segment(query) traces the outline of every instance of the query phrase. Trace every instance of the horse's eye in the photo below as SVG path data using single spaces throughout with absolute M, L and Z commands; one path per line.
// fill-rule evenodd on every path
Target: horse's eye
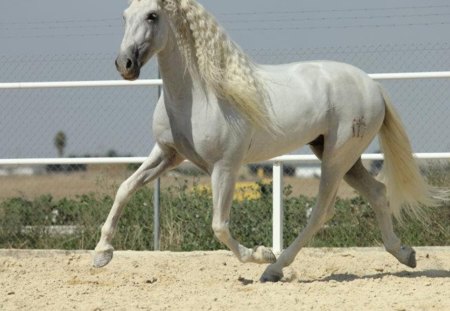
M 147 16 L 147 20 L 151 22 L 154 22 L 158 20 L 158 14 L 154 12 L 150 13 Z

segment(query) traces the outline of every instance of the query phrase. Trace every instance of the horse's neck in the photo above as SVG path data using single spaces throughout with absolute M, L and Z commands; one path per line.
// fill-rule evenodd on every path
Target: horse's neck
M 180 101 L 185 101 L 187 96 L 191 97 L 195 84 L 187 68 L 186 63 L 177 46 L 174 38 L 169 38 L 166 48 L 158 54 L 158 63 L 161 76 L 163 80 L 163 86 L 165 97 L 169 99 L 170 102 L 176 103 Z

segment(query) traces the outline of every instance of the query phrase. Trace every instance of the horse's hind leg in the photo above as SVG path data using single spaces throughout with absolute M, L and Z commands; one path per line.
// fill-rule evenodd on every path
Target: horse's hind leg
M 111 261 L 113 254 L 113 248 L 111 243 L 119 218 L 130 195 L 145 184 L 153 180 L 167 170 L 179 164 L 183 160 L 176 152 L 171 149 L 162 150 L 160 146 L 155 145 L 149 157 L 143 163 L 134 174 L 131 175 L 127 180 L 122 183 L 117 192 L 113 205 L 101 231 L 101 237 L 95 249 L 95 252 L 93 265 L 96 267 L 103 267 Z
M 381 231 L 383 242 L 387 251 L 397 258 L 401 263 L 414 268 L 416 265 L 415 252 L 411 247 L 401 245 L 401 242 L 394 232 L 392 220 L 392 215 L 389 209 L 389 205 L 386 196 L 385 184 L 377 181 L 365 168 L 359 159 L 356 164 L 351 168 L 344 178 L 347 183 L 354 188 L 369 201 L 375 212 L 378 223 Z
M 334 204 L 337 191 L 340 183 L 347 172 L 359 158 L 361 154 L 373 138 L 373 135 L 368 135 L 361 139 L 356 139 L 349 133 L 342 132 L 338 136 L 319 139 L 313 142 L 311 147 L 314 152 L 322 161 L 321 167 L 322 173 L 319 187 L 319 191 L 316 204 L 306 226 L 295 240 L 280 256 L 276 262 L 268 266 L 261 278 L 262 282 L 268 281 L 275 282 L 280 280 L 283 275 L 282 269 L 292 263 L 297 254 L 334 214 Z
M 311 216 L 306 226 L 295 240 L 280 256 L 274 264 L 268 266 L 261 278 L 262 283 L 267 281 L 274 282 L 279 281 L 283 276 L 282 269 L 292 263 L 300 249 L 304 247 L 317 231 L 318 232 L 329 219 L 333 212 L 334 204 L 337 191 L 340 183 L 346 170 L 342 170 L 342 165 L 331 164 L 326 159 L 322 163 L 322 174 L 319 187 L 319 192 L 316 205 L 313 209 Z

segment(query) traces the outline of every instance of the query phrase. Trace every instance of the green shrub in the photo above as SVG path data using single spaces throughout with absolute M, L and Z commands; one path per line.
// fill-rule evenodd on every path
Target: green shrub
M 50 196 L 43 196 L 31 201 L 20 198 L 11 198 L 0 203 L 0 248 L 79 249 L 93 249 L 99 239 L 101 226 L 107 216 L 113 201 L 110 196 L 98 197 L 92 194 L 70 199 L 55 200 Z M 161 192 L 161 246 L 163 250 L 181 251 L 225 249 L 224 245 L 217 241 L 211 228 L 212 216 L 212 198 L 208 191 L 192 191 L 192 186 L 184 181 Z M 341 247 L 382 245 L 381 237 L 372 209 L 360 196 L 352 199 L 337 199 L 334 218 L 311 240 L 310 246 L 321 247 Z M 259 245 L 272 245 L 272 208 L 271 185 L 265 185 L 260 198 L 255 200 L 234 201 L 232 206 L 230 229 L 235 238 L 248 247 Z M 143 189 L 132 196 L 123 213 L 113 242 L 114 248 L 140 250 L 153 249 L 153 213 L 152 200 L 153 190 Z M 450 205 L 445 206 L 429 208 L 430 223 L 426 225 L 417 220 L 410 220 L 402 227 L 397 226 L 399 235 L 406 245 L 450 245 Z M 293 241 L 307 223 L 307 211 L 315 205 L 315 198 L 292 196 L 289 185 L 284 192 L 284 209 L 285 213 L 284 234 L 285 245 Z M 49 229 L 52 226 L 75 226 L 76 230 L 71 234 L 56 234 Z

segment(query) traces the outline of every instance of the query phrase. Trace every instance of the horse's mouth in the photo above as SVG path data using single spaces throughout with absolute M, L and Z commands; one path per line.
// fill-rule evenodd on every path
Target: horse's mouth
M 130 69 L 124 70 L 118 70 L 123 79 L 131 81 L 137 80 L 139 78 L 140 74 L 140 68 L 139 66 L 135 66 L 135 67 Z
M 125 73 L 127 74 L 121 73 L 122 78 L 129 81 L 134 81 L 138 79 L 139 77 L 139 73 Z

